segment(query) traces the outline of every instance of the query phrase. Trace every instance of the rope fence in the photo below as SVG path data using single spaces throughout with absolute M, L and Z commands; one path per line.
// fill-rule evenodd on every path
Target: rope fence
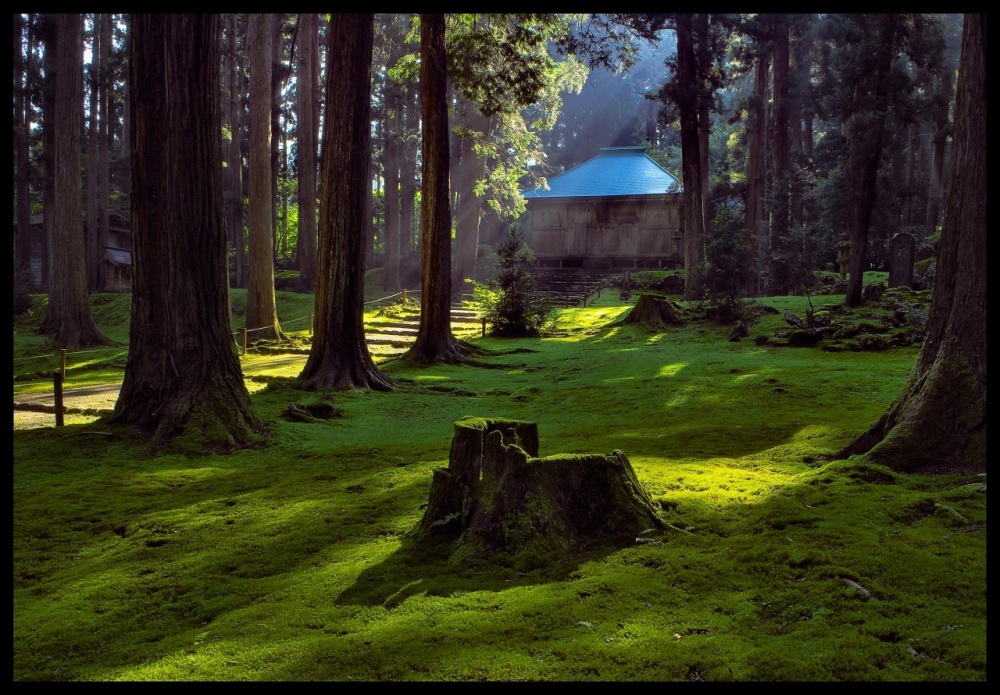
M 59 371 L 64 381 L 66 377 L 66 366 L 67 358 L 74 358 L 80 355 L 114 352 L 118 354 L 107 355 L 107 359 L 113 359 L 119 356 L 128 354 L 128 348 L 119 348 L 109 347 L 69 352 L 62 350 L 54 353 L 19 357 L 12 360 L 15 365 L 35 360 L 48 360 L 57 359 L 59 363 Z M 377 299 L 365 302 L 364 306 L 378 306 L 400 297 L 405 306 L 411 299 L 419 297 L 421 291 L 404 289 L 399 292 Z M 262 331 L 270 330 L 274 327 L 265 327 L 250 329 L 244 328 L 230 333 L 242 356 L 246 355 L 246 341 L 248 335 Z M 313 330 L 313 314 L 297 318 L 278 322 L 278 329 L 282 330 L 287 326 L 305 322 L 310 337 Z
M 62 392 L 66 379 L 67 359 L 83 355 L 102 354 L 107 361 L 128 355 L 128 347 L 105 347 L 71 352 L 61 349 L 54 353 L 19 357 L 13 360 L 15 365 L 29 362 L 33 360 L 57 360 L 58 367 L 51 370 L 36 372 L 41 376 L 53 379 L 53 385 L 56 398 L 56 412 L 57 426 L 62 425 Z M 411 299 L 419 297 L 421 291 L 404 289 L 399 292 L 377 299 L 365 302 L 363 306 L 382 306 L 400 298 L 405 307 Z M 251 329 L 243 328 L 231 333 L 240 358 L 247 354 L 247 339 L 249 334 L 262 331 L 273 330 L 272 326 Z M 310 336 L 312 335 L 314 314 L 276 323 L 278 330 L 282 332 L 282 327 L 307 322 L 307 329 Z M 483 318 L 483 334 L 485 337 L 485 318 Z

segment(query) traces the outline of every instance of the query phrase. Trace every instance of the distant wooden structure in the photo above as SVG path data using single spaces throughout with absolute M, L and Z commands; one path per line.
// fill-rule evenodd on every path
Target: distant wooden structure
M 525 233 L 526 242 L 534 253 L 539 268 L 683 268 L 683 234 L 680 185 L 677 179 L 648 156 L 645 147 L 603 147 L 597 156 L 548 180 L 548 188 L 536 188 L 525 192 L 530 221 Z
M 131 269 L 132 265 L 131 248 L 131 227 L 130 212 L 126 210 L 110 210 L 109 215 L 109 243 L 102 247 L 100 258 L 100 291 L 109 292 L 131 292 Z M 31 267 L 34 285 L 42 292 L 47 292 L 47 240 L 44 233 L 43 222 L 43 214 L 32 215 L 30 222 L 31 240 Z M 86 220 L 84 224 L 86 233 Z

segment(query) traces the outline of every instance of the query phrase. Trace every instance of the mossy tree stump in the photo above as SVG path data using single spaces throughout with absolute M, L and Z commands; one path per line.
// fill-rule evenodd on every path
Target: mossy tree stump
M 439 536 L 501 552 L 548 551 L 570 552 L 596 541 L 629 539 L 646 530 L 664 528 L 650 497 L 640 484 L 625 454 L 616 450 L 609 454 L 559 455 L 539 458 L 537 426 L 531 422 L 480 418 L 467 418 L 456 422 L 448 468 L 435 470 L 427 507 L 419 528 L 421 537 Z
M 686 323 L 679 305 L 665 298 L 650 294 L 640 294 L 638 300 L 626 316 L 612 325 L 635 325 L 645 329 L 658 331 L 672 325 L 678 326 Z

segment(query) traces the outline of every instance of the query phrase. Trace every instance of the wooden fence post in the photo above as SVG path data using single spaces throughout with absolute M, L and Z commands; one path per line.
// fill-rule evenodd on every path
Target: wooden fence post
M 66 349 L 60 349 L 60 370 L 61 380 L 64 382 L 66 373 Z
M 55 414 L 55 424 L 58 428 L 64 426 L 63 397 L 63 380 L 61 372 L 57 371 L 52 372 L 53 379 Z
M 242 345 L 243 355 L 246 355 L 247 349 L 247 329 L 245 326 L 242 330 Z

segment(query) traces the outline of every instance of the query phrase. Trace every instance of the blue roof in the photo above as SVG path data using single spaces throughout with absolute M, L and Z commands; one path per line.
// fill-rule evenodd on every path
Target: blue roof
M 679 190 L 680 184 L 676 178 L 647 155 L 643 146 L 630 147 L 602 147 L 599 155 L 548 180 L 549 189 L 535 188 L 522 193 L 526 199 L 577 197 L 592 197 L 654 195 Z
M 130 251 L 112 248 L 105 248 L 105 257 L 112 265 L 119 266 L 131 266 L 131 255 Z

